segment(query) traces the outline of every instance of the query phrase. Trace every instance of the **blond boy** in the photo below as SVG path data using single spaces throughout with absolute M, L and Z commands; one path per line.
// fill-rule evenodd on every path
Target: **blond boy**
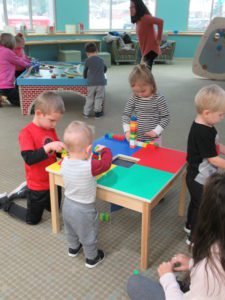
M 96 183 L 95 176 L 106 171 L 110 168 L 112 160 L 112 154 L 110 150 L 102 146 L 97 148 L 100 153 L 101 151 L 101 160 L 92 160 L 91 158 L 93 137 L 92 131 L 84 122 L 74 121 L 65 129 L 64 136 L 64 140 L 69 156 L 64 158 L 61 167 L 61 173 L 63 177 L 65 188 L 65 198 L 62 211 L 67 238 L 69 246 L 68 255 L 73 257 L 77 256 L 83 246 L 84 254 L 86 259 L 85 266 L 89 268 L 93 268 L 103 261 L 104 257 L 104 252 L 97 248 L 98 220 L 98 214 L 95 207 L 96 189 Z

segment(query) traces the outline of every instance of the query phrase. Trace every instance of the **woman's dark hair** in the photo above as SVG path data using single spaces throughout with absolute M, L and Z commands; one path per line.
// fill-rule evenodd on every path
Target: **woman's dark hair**
M 218 259 L 225 273 L 225 174 L 216 173 L 210 176 L 204 188 L 203 197 L 199 210 L 196 228 L 194 232 L 193 240 L 194 244 L 193 249 L 193 253 L 194 265 L 197 265 L 201 260 L 206 259 L 206 269 L 208 264 L 217 279 L 218 279 L 220 274 L 218 268 L 214 259 Z M 212 246 L 215 245 L 215 252 L 219 251 L 217 256 L 212 255 Z
M 136 10 L 136 14 L 135 16 L 131 16 L 131 22 L 133 23 L 137 23 L 143 16 L 147 14 L 150 15 L 151 15 L 148 9 L 145 4 L 144 4 L 142 0 L 133 0 L 131 1 L 135 6 Z

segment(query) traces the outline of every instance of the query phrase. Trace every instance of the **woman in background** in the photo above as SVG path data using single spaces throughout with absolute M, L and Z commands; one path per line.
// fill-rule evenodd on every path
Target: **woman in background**
M 136 32 L 140 47 L 142 56 L 142 60 L 146 63 L 151 71 L 153 62 L 158 55 L 161 54 L 160 45 L 162 37 L 163 29 L 163 20 L 159 18 L 153 17 L 146 6 L 142 0 L 131 0 L 130 3 L 130 10 L 131 22 L 136 25 Z M 157 31 L 156 33 L 154 26 L 157 25 Z

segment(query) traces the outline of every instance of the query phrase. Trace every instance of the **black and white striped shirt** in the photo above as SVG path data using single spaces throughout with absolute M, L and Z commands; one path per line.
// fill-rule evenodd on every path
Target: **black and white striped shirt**
M 169 122 L 170 118 L 167 102 L 164 96 L 157 93 L 147 99 L 139 97 L 134 95 L 132 95 L 126 105 L 122 116 L 123 128 L 125 132 L 130 130 L 130 119 L 132 115 L 136 115 L 138 124 L 137 138 L 143 140 L 149 140 L 151 139 L 143 134 L 147 132 L 153 130 L 155 131 L 157 135 L 161 135 L 162 131 L 165 129 Z

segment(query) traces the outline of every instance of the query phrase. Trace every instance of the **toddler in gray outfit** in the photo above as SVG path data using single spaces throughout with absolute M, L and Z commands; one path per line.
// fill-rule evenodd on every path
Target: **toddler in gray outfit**
M 95 176 L 96 176 L 106 171 L 110 168 L 112 160 L 112 155 L 111 150 L 103 146 L 98 146 L 98 151 L 101 155 L 101 160 L 92 160 L 91 158 L 93 137 L 92 129 L 84 122 L 74 121 L 65 129 L 64 135 L 64 139 L 68 154 L 64 159 L 61 165 L 61 172 L 64 182 L 65 191 L 64 192 L 65 197 L 62 210 L 65 230 L 69 246 L 68 255 L 73 257 L 77 256 L 83 246 L 85 258 L 85 267 L 92 268 L 98 265 L 104 258 L 104 252 L 97 248 L 98 222 L 98 214 L 95 207 L 96 187 L 97 186 Z
M 103 104 L 105 96 L 105 89 L 106 81 L 104 73 L 108 70 L 104 63 L 103 59 L 98 56 L 98 51 L 97 47 L 95 43 L 87 43 L 85 46 L 85 50 L 88 57 L 85 62 L 83 74 L 83 78 L 87 78 L 88 90 L 86 101 L 83 112 L 83 117 L 88 118 L 91 114 L 94 108 L 95 118 L 100 118 L 103 114 Z

